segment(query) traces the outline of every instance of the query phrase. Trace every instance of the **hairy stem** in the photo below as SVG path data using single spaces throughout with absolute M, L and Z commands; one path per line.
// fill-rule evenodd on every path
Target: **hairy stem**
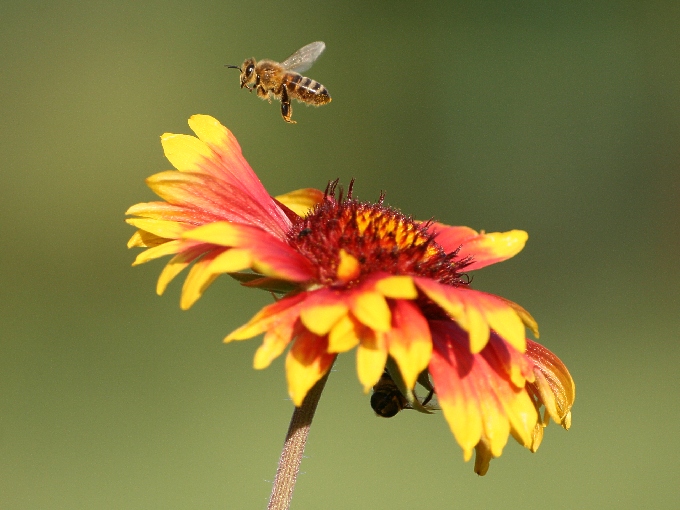
M 267 510 L 288 510 L 292 497 L 309 430 L 320 398 L 330 372 L 330 368 L 325 376 L 320 379 L 307 394 L 301 406 L 295 408 L 288 430 L 279 462 Z

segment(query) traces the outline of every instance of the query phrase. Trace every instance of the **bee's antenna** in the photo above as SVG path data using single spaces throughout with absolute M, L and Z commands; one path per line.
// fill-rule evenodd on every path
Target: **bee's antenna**
M 241 73 L 242 72 L 241 68 L 239 66 L 231 65 L 225 65 L 225 67 L 238 69 Z

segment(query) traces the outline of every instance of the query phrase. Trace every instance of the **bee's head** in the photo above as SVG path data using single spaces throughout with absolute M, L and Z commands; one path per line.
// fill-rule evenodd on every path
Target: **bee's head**
M 231 68 L 238 69 L 240 72 L 240 84 L 241 88 L 245 87 L 250 88 L 247 86 L 256 81 L 256 77 L 255 70 L 256 62 L 254 58 L 245 60 L 241 67 L 233 65 L 226 65 L 226 67 Z
M 252 84 L 256 82 L 256 77 L 255 70 L 256 62 L 254 58 L 251 58 L 244 61 L 240 69 L 241 71 L 240 79 L 241 87 L 242 88 Z

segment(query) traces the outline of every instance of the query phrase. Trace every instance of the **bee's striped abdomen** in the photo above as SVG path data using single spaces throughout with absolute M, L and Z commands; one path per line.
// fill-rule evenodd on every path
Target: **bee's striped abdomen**
M 330 102 L 331 98 L 326 88 L 320 83 L 310 78 L 304 77 L 298 73 L 288 72 L 284 78 L 284 86 L 286 86 L 289 96 L 303 102 L 319 106 Z

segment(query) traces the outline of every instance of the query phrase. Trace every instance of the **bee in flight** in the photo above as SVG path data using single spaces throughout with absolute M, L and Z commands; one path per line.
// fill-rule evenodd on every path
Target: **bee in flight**
M 254 89 L 259 97 L 267 100 L 271 103 L 270 94 L 281 101 L 281 111 L 284 121 L 291 123 L 297 123 L 291 119 L 292 113 L 291 98 L 310 105 L 319 106 L 330 102 L 331 98 L 326 88 L 320 83 L 310 78 L 304 77 L 300 73 L 308 70 L 325 49 L 325 43 L 318 41 L 309 44 L 300 49 L 281 63 L 270 60 L 261 60 L 257 62 L 254 58 L 246 59 L 241 67 L 230 65 L 226 67 L 238 69 L 240 73 L 240 86 L 250 91 Z
M 375 413 L 379 416 L 389 418 L 394 416 L 403 409 L 414 409 L 392 378 L 388 370 L 386 368 L 379 380 L 373 387 L 373 394 L 371 395 L 370 404 Z M 430 403 L 434 394 L 434 388 L 430 386 L 428 395 L 421 401 L 416 396 L 415 399 L 419 405 L 418 407 L 424 408 L 426 413 L 431 410 L 439 409 L 439 407 Z

